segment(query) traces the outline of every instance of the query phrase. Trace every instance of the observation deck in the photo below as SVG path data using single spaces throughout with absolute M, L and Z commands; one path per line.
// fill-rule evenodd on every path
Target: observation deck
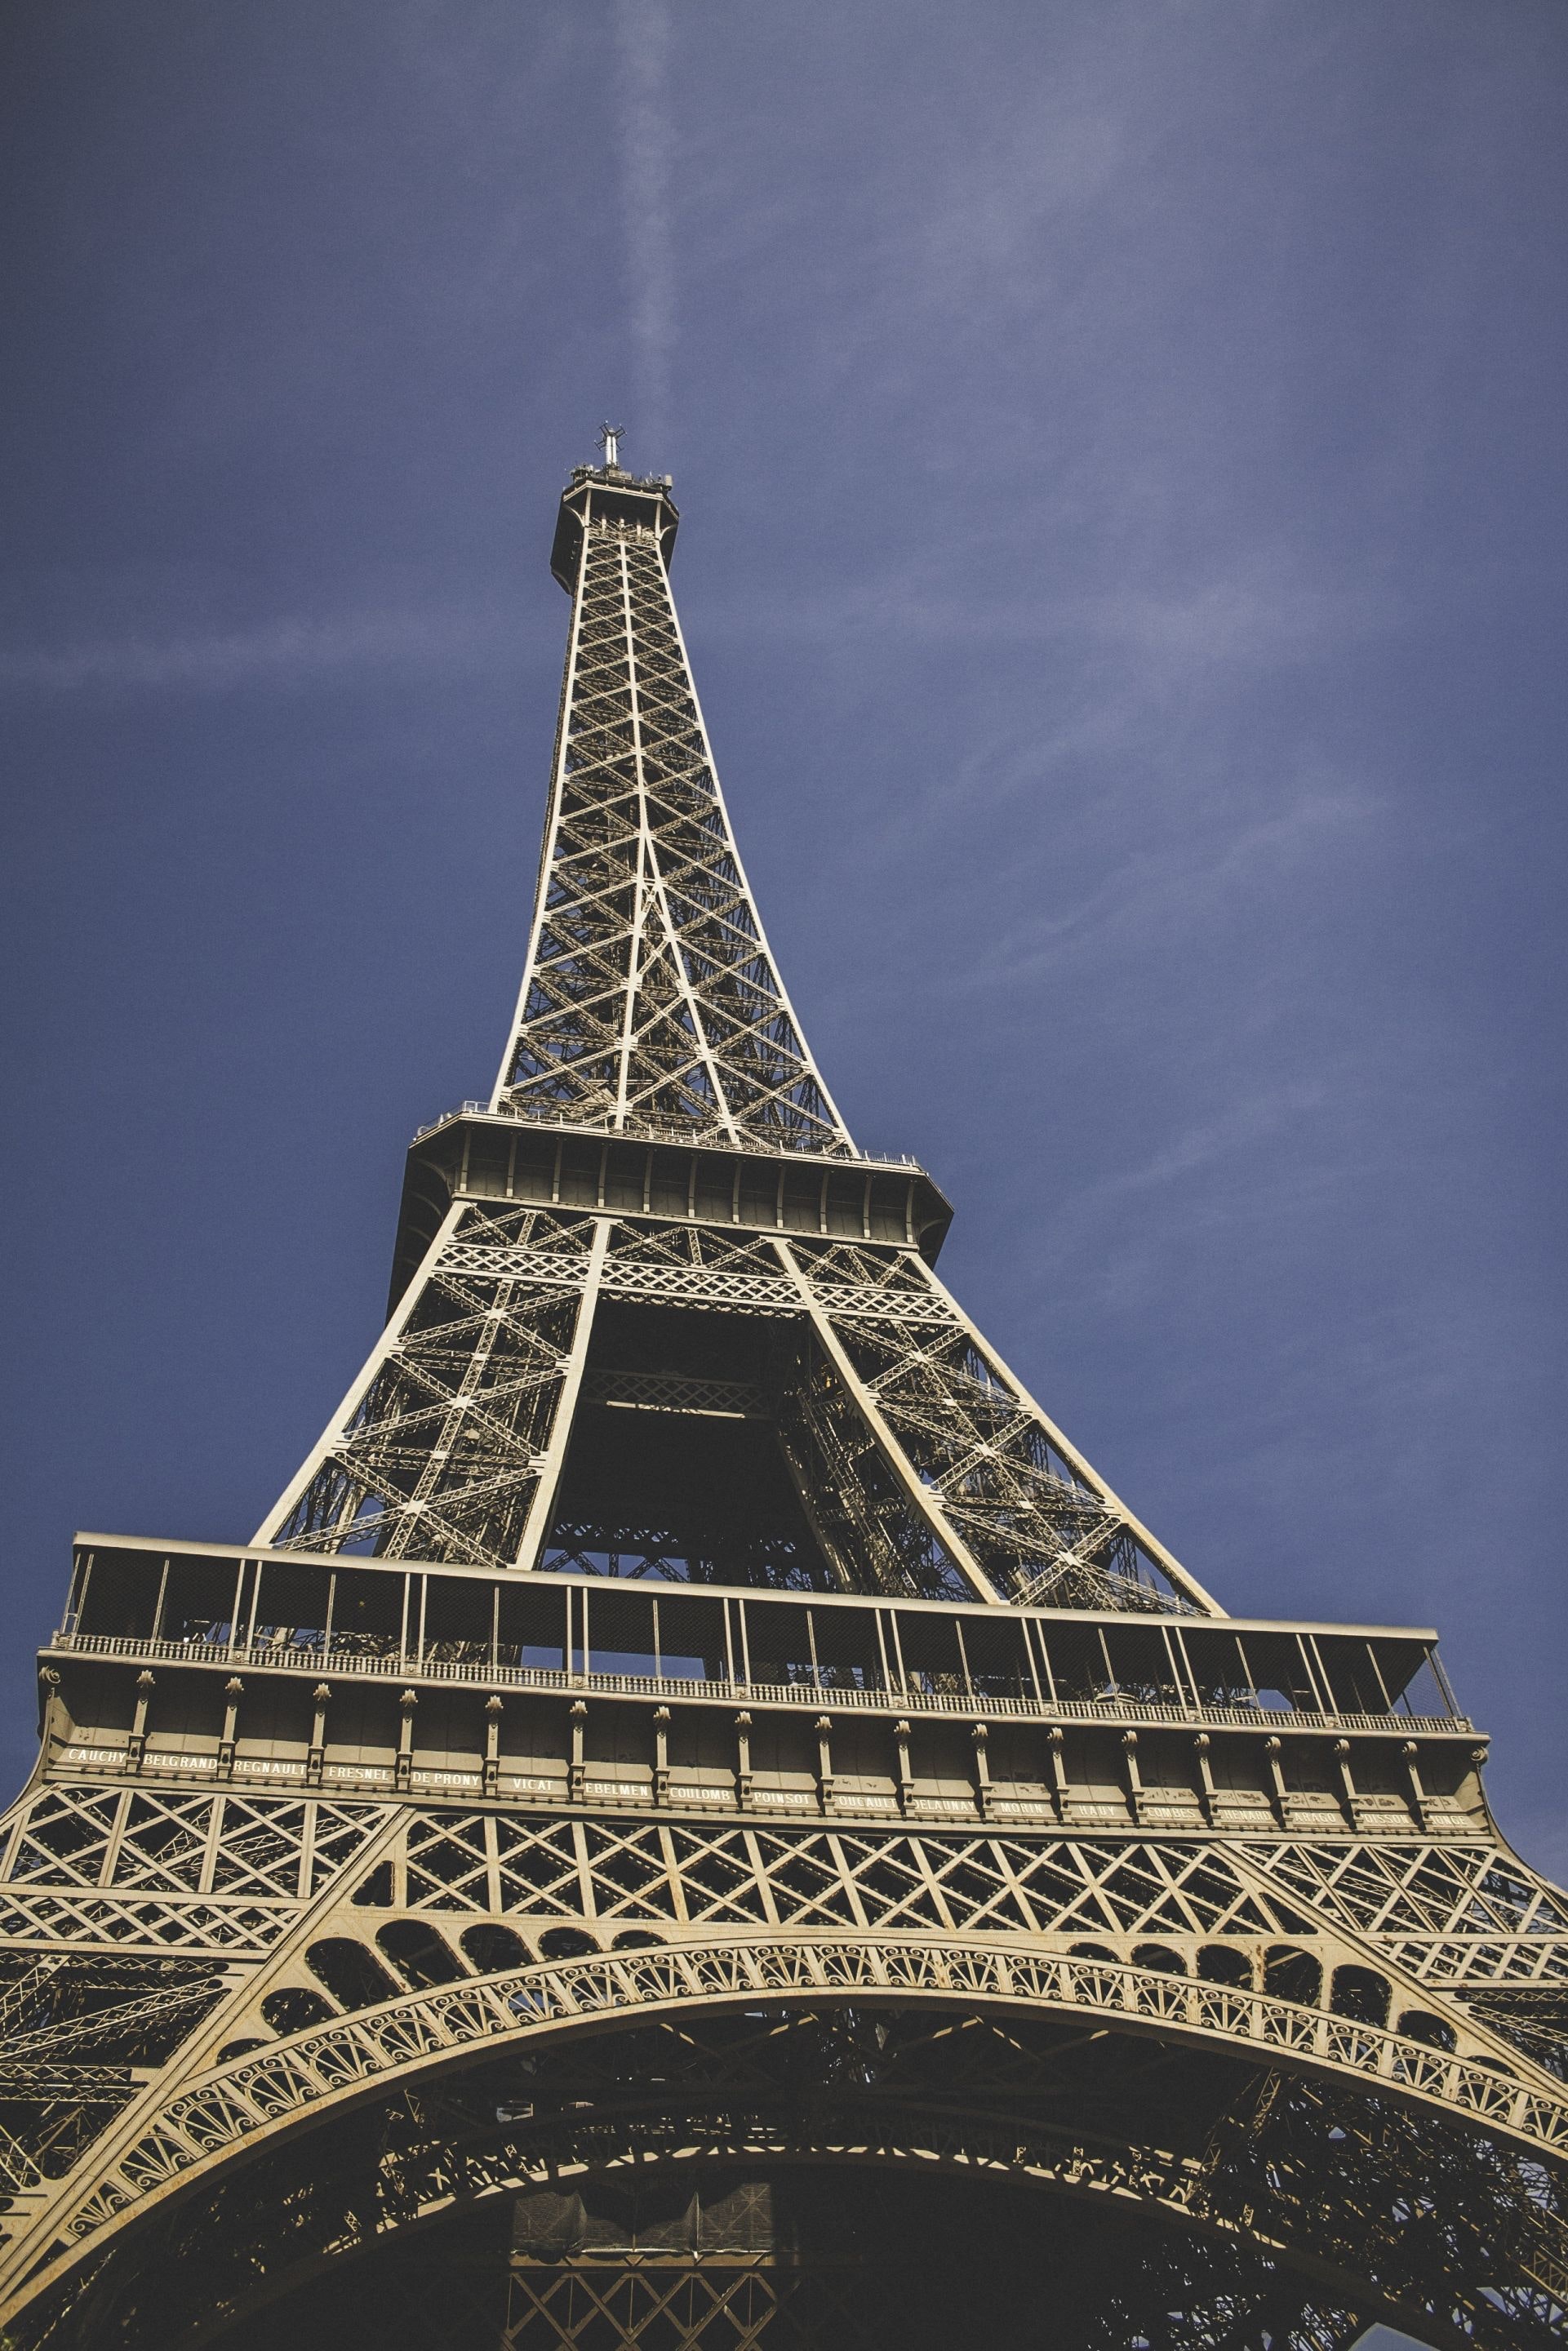
M 672 557 L 680 517 L 671 495 L 672 476 L 637 477 L 618 466 L 580 466 L 573 469 L 561 499 L 550 559 L 550 572 L 570 594 L 575 590 L 583 532 L 591 523 L 619 526 L 645 532 L 657 540 L 667 566 Z
M 690 1128 L 632 1134 L 608 1132 L 602 1127 L 523 1118 L 471 1103 L 421 1130 L 410 1145 L 396 1236 L 389 1314 L 413 1278 L 454 1198 L 512 1202 L 793 1235 L 803 1234 L 916 1249 L 934 1266 L 953 1219 L 953 1207 L 927 1172 L 913 1159 L 852 1158 L 724 1141 Z
M 67 1620 L 43 1653 L 45 1771 L 486 1797 L 528 1805 L 723 1809 L 761 1815 L 986 1819 L 1099 1828 L 1475 1835 L 1487 1828 L 1476 1729 L 1454 1704 L 1429 1630 L 988 1606 L 694 1586 L 549 1572 L 507 1576 L 480 1567 L 81 1535 Z

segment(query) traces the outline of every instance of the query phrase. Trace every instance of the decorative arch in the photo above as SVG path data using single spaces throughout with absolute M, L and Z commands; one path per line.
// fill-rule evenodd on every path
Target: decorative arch
M 138 2107 L 103 2144 L 68 2219 L 53 2231 L 67 2241 L 0 2313 L 0 2326 L 70 2274 L 89 2252 L 232 2166 L 394 2083 L 410 2083 L 470 2064 L 508 2044 L 597 2030 L 632 2016 L 770 2001 L 938 2002 L 1102 2017 L 1119 2030 L 1206 2046 L 1478 2124 L 1539 2155 L 1568 2150 L 1568 2105 L 1545 2090 L 1421 2039 L 1247 1989 L 1114 1961 L 979 1939 L 804 1933 L 776 1943 L 737 1935 L 536 1965 L 430 1989 L 304 2030 L 215 2068 L 153 2108 Z
M 1043 2258 L 1064 2227 L 1113 2232 L 1133 2320 L 1148 2294 L 1263 2295 L 1276 2333 L 1295 2307 L 1318 2314 L 1301 2342 L 1335 2351 L 1357 2331 L 1324 2335 L 1318 2321 L 1357 2310 L 1457 2351 L 1555 2342 L 1527 2309 L 1483 2307 L 1475 2280 L 1496 2273 L 1495 2219 L 1517 2206 L 1521 2167 L 1499 2164 L 1496 2145 L 1426 2109 L 1300 2071 L 1291 2076 L 1201 2042 L 1083 2029 L 1078 2015 L 998 2000 L 979 2014 L 967 1994 L 883 2001 L 841 1995 L 629 2010 L 579 2030 L 500 2037 L 470 2061 L 386 2074 L 376 2090 L 321 2113 L 305 2155 L 294 2133 L 255 2134 L 244 2159 L 220 2164 L 183 2195 L 155 2199 L 129 2232 L 102 2232 L 80 2266 L 30 2304 L 12 2335 L 17 2351 L 81 2351 L 110 2339 L 133 2351 L 187 2351 L 235 2335 L 235 2351 L 257 2351 L 290 2291 L 303 2294 L 291 2326 L 317 2309 L 320 2280 L 352 2311 L 361 2255 L 367 2295 L 385 2299 L 411 2237 L 449 2218 L 458 2234 L 433 2243 L 435 2267 L 483 2212 L 531 2191 L 640 2189 L 696 2168 L 774 2180 L 837 2169 L 946 2182 L 1060 2199 L 1082 2216 L 1040 2239 Z M 1325 2229 L 1317 2150 L 1336 2138 L 1355 2148 L 1354 2226 Z M 1408 2184 L 1418 2169 L 1448 2216 L 1443 2258 L 1412 2237 Z M 849 2205 L 878 2192 L 844 2182 Z M 1508 2264 L 1528 2264 L 1529 2247 L 1508 2250 Z

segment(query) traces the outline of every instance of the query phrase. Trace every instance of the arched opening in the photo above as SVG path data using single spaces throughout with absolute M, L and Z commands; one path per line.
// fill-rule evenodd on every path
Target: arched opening
M 1390 2000 L 1390 1985 L 1380 1973 L 1357 1965 L 1343 1965 L 1334 1970 L 1330 2002 L 1333 2013 L 1361 2023 L 1381 2027 L 1387 2023 Z
M 1251 1965 L 1246 1953 L 1231 1946 L 1206 1945 L 1198 1951 L 1197 1972 L 1201 1980 L 1238 1988 L 1249 1988 L 1252 1981 Z
M 1134 1965 L 1155 1971 L 1173 1975 L 1186 1975 L 1186 1970 L 1180 1954 L 1169 1947 L 1156 1943 L 1144 1943 L 1133 1947 L 1132 1959 Z
M 1266 1952 L 1264 1965 L 1264 1991 L 1273 1997 L 1303 2005 L 1316 2005 L 1321 1998 L 1322 1971 L 1319 1961 L 1310 1954 L 1290 1946 L 1274 1946 Z
M 340 2007 L 350 2012 L 395 1998 L 402 1988 L 365 1944 L 353 1938 L 326 1938 L 308 1947 L 305 1961 Z
M 569 1927 L 558 1927 L 547 1929 L 539 1938 L 541 1954 L 546 1958 L 563 1959 L 591 1956 L 599 1952 L 601 1947 L 597 1939 L 583 1929 Z
M 287 2035 L 323 2022 L 339 2013 L 321 1994 L 301 1987 L 286 1987 L 266 1994 L 261 2003 L 261 2012 L 265 2021 L 276 2033 Z
M 531 1964 L 533 1955 L 520 1935 L 499 1922 L 486 1920 L 466 1928 L 459 1938 L 462 1950 L 473 1967 L 481 1974 L 494 1973 Z
M 1452 2053 L 1458 2044 L 1452 2026 L 1447 2021 L 1429 2012 L 1418 2010 L 1407 2010 L 1398 2016 L 1397 2029 L 1402 2034 L 1442 2052 Z
M 467 1972 L 447 1941 L 423 1919 L 394 1920 L 379 1931 L 376 1941 L 409 1986 L 416 1991 L 461 1980 Z

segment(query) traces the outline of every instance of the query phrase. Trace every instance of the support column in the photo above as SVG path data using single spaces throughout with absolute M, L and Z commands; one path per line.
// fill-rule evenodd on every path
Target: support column
M 61 1678 L 57 1670 L 50 1667 L 43 1667 L 39 1673 L 41 1702 L 40 1738 L 42 1752 L 47 1762 L 56 1736 L 62 1706 L 59 1695 Z
M 818 1789 L 820 1807 L 824 1813 L 832 1809 L 834 1791 L 831 1745 L 831 1719 L 826 1714 L 817 1717 L 814 1726 L 818 1742 Z
M 797 1288 L 819 1343 L 857 1408 L 883 1460 L 920 1519 L 978 1599 L 994 1604 L 1000 1596 L 947 1515 L 938 1490 L 925 1484 L 883 1416 L 879 1403 L 861 1377 L 831 1322 L 823 1301 L 816 1294 L 790 1247 L 780 1238 L 773 1243 L 780 1262 Z
M 528 1571 L 537 1567 L 553 1515 L 562 1469 L 575 1416 L 611 1227 L 610 1218 L 600 1217 L 592 1233 L 570 1350 L 563 1361 L 561 1384 L 557 1397 L 546 1450 L 538 1464 L 538 1477 L 516 1562 L 517 1567 Z
M 985 1722 L 977 1721 L 973 1724 L 971 1732 L 975 1753 L 975 1780 L 977 1805 L 981 1820 L 988 1820 L 992 1817 L 993 1797 L 988 1754 L 988 1729 Z
M 483 1792 L 487 1796 L 496 1796 L 498 1792 L 498 1740 L 503 1702 L 498 1695 L 493 1694 L 486 1701 L 486 1741 L 483 1769 Z
M 1350 1761 L 1351 1742 L 1343 1737 L 1334 1741 L 1333 1751 L 1338 1766 L 1345 1813 L 1349 1823 L 1354 1829 L 1360 1826 L 1357 1817 L 1357 1795 Z
M 325 1733 L 326 1712 L 331 1695 L 329 1686 L 322 1683 L 316 1686 L 312 1693 L 314 1711 L 311 1738 L 307 1759 L 307 1785 L 319 1788 L 321 1784 L 324 1771 Z
M 1413 1810 L 1416 1820 L 1423 1827 L 1429 1827 L 1427 1795 L 1419 1767 L 1419 1751 L 1416 1740 L 1406 1740 L 1401 1747 L 1401 1756 L 1405 1763 L 1410 1785 Z
M 1211 1827 L 1215 1824 L 1217 1805 L 1216 1790 L 1210 1756 L 1211 1741 L 1208 1732 L 1198 1732 L 1193 1741 L 1198 1774 L 1201 1803 L 1206 1820 Z
M 400 1791 L 407 1791 L 412 1785 L 412 1750 L 413 1715 L 418 1702 L 417 1692 L 412 1688 L 405 1688 L 399 1697 L 400 1718 L 399 1744 L 395 1771 L 395 1784 Z
M 1275 1810 L 1281 1827 L 1288 1825 L 1287 1795 L 1281 1763 L 1282 1742 L 1279 1736 L 1271 1735 L 1265 1740 L 1264 1749 Z
M 915 1794 L 911 1759 L 911 1724 L 901 1718 L 894 1726 L 897 1770 L 897 1794 L 900 1810 L 906 1817 L 913 1809 Z
M 666 1805 L 669 1799 L 670 1777 L 668 1746 L 671 1708 L 663 1705 L 655 1708 L 653 1714 L 654 1736 L 654 1758 L 653 1785 L 653 1799 L 656 1805 Z
M 742 1811 L 751 1809 L 753 1781 L 750 1747 L 751 1716 L 748 1710 L 740 1710 L 735 1717 L 737 1750 L 737 1804 Z
M 317 1478 L 352 1426 L 372 1384 L 400 1343 L 407 1323 L 425 1289 L 437 1260 L 453 1236 L 466 1207 L 461 1198 L 454 1197 L 413 1277 L 372 1351 L 311 1452 L 265 1518 L 254 1540 L 259 1545 L 269 1545 L 279 1539 L 297 1508 L 307 1499 Z M 320 1548 L 336 1549 L 349 1531 L 346 1522 L 320 1529 Z
M 575 1803 L 582 1802 L 585 1789 L 585 1728 L 588 1709 L 585 1702 L 580 1698 L 572 1703 L 569 1715 L 570 1745 L 569 1769 L 569 1800 Z
M 232 1781 L 235 1762 L 238 1702 L 244 1694 L 244 1682 L 238 1676 L 229 1677 L 225 1686 L 225 1708 L 218 1757 L 218 1773 L 221 1778 Z
M 148 1716 L 152 1694 L 155 1687 L 155 1677 L 150 1669 L 145 1669 L 138 1676 L 136 1684 L 137 1695 L 132 1726 L 127 1746 L 125 1768 L 129 1773 L 141 1771 L 145 1751 Z
M 1064 1735 L 1061 1727 L 1052 1727 L 1047 1734 L 1047 1748 L 1051 1781 L 1051 1791 L 1058 1820 L 1065 1824 L 1069 1816 L 1069 1794 L 1063 1753 Z
M 1134 1822 L 1142 1822 L 1144 1810 L 1144 1792 L 1137 1753 L 1139 1733 L 1130 1728 L 1122 1734 L 1123 1759 L 1130 1812 Z

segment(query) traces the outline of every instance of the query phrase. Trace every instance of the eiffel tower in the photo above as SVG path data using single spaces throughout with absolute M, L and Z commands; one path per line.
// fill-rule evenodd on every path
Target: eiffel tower
M 768 2351 L 998 2343 L 1075 2351 L 1339 2351 L 1380 2319 L 1429 2345 L 1521 2350 L 1567 2335 L 1568 1902 L 1511 1854 L 1487 1810 L 1483 1739 L 1458 1708 L 1427 1629 L 1236 1619 L 1171 1555 L 1030 1396 L 936 1275 L 950 1207 L 921 1165 L 859 1152 L 815 1064 L 771 956 L 732 838 L 667 581 L 678 520 L 668 477 L 634 477 L 611 435 L 563 492 L 551 561 L 572 610 L 540 876 L 519 1006 L 493 1094 L 423 1129 L 409 1149 L 387 1326 L 317 1446 L 249 1543 L 80 1535 L 60 1628 L 40 1656 L 40 1755 L 0 1843 L 0 2162 L 5 2189 L 2 2339 L 11 2351 L 371 2346 L 380 2351 Z

